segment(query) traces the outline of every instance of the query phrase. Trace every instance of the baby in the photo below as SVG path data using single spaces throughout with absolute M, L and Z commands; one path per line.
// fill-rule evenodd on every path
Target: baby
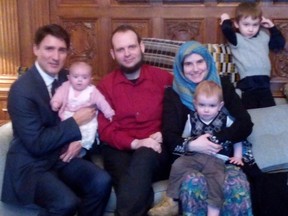
M 85 62 L 80 61 L 72 63 L 69 70 L 68 81 L 64 82 L 56 91 L 55 95 L 51 98 L 51 106 L 53 111 L 59 111 L 59 117 L 63 120 L 72 117 L 75 112 L 79 109 L 83 107 L 93 106 L 97 109 L 104 113 L 105 117 L 111 121 L 113 116 L 115 113 L 99 90 L 97 90 L 95 86 L 91 84 L 92 76 L 92 67 Z M 84 125 L 80 126 L 80 129 L 82 137 L 81 144 L 84 149 L 89 150 L 94 142 L 97 136 L 97 132 L 98 124 L 96 116 L 93 120 Z M 79 156 L 84 156 L 86 151 L 82 151 Z
M 226 162 L 240 166 L 244 165 L 242 158 L 242 142 L 235 143 L 227 142 L 222 145 L 222 150 L 216 154 L 208 154 L 196 152 L 187 152 L 182 156 L 175 160 L 171 169 L 167 191 L 167 195 L 164 197 L 164 201 L 161 202 L 153 208 L 149 210 L 148 215 L 151 216 L 157 216 L 178 215 L 178 207 L 179 191 L 185 176 L 189 173 L 202 173 L 205 177 L 208 189 L 207 208 L 207 216 L 216 216 L 220 215 L 220 210 L 224 202 L 223 187 L 225 176 L 225 172 Z M 188 117 L 182 136 L 185 137 L 195 138 L 203 134 L 209 134 L 211 135 L 209 139 L 213 142 L 218 143 L 217 138 L 212 134 L 232 125 L 233 121 L 223 107 L 224 105 L 222 89 L 219 85 L 212 81 L 203 81 L 197 85 L 194 96 L 194 101 L 195 111 L 191 111 Z

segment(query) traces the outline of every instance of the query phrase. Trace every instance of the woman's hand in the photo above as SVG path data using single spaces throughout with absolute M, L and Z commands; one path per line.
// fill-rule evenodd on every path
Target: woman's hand
M 193 140 L 188 143 L 188 149 L 189 151 L 193 151 L 201 153 L 203 153 L 211 155 L 218 153 L 222 148 L 221 145 L 213 143 L 214 142 L 209 141 L 209 139 L 208 138 L 212 135 L 208 134 L 206 134 L 199 136 L 197 139 Z

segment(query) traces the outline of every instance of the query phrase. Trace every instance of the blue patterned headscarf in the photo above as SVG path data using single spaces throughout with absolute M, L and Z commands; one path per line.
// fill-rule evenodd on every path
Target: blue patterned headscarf
M 193 53 L 201 55 L 205 61 L 208 69 L 208 73 L 205 80 L 210 80 L 215 82 L 221 86 L 220 79 L 216 68 L 215 63 L 213 58 L 207 49 L 207 48 L 198 42 L 194 41 L 188 41 L 183 44 L 179 49 L 174 61 L 173 73 L 174 73 L 173 89 L 177 92 L 183 104 L 187 106 L 191 110 L 195 110 L 194 106 L 193 101 L 194 94 L 197 83 L 195 83 L 185 77 L 183 71 L 183 63 L 185 58 Z

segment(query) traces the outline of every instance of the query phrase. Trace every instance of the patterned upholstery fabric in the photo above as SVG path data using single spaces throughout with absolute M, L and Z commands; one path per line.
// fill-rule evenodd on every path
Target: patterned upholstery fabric
M 213 57 L 216 64 L 216 67 L 220 75 L 229 76 L 231 81 L 232 82 L 236 84 L 237 80 L 238 82 L 238 77 L 237 70 L 234 63 L 232 63 L 232 56 L 231 51 L 228 45 L 226 44 L 212 44 L 208 43 L 210 44 L 206 44 L 207 48 Z
M 144 59 L 145 63 L 162 68 L 163 69 L 167 70 L 172 73 L 173 67 L 174 58 L 177 52 L 179 47 L 184 43 L 184 41 L 180 41 L 164 39 L 152 38 L 142 38 L 145 45 L 145 52 Z M 215 61 L 217 69 L 220 75 L 229 76 L 234 85 L 238 79 L 237 71 L 234 64 L 232 62 L 232 55 L 229 47 L 225 44 L 210 44 L 204 44 L 212 55 Z
M 143 41 L 145 45 L 145 52 L 144 59 L 145 63 L 167 70 L 172 73 L 173 69 L 174 58 L 179 48 L 184 42 L 185 41 L 168 40 L 164 39 L 150 38 L 143 38 Z

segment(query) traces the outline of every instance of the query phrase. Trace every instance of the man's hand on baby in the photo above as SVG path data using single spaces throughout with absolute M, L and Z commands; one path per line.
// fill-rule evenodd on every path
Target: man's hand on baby
M 80 126 L 87 123 L 93 119 L 96 115 L 96 111 L 95 108 L 87 107 L 83 107 L 85 108 L 82 108 L 75 112 L 75 115 L 74 113 L 73 117 L 78 125 Z

